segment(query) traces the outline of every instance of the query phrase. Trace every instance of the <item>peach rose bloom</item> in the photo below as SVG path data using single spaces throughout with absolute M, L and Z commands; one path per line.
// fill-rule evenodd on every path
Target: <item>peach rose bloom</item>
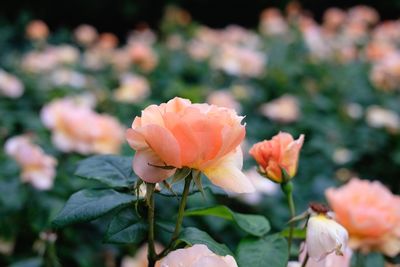
M 210 251 L 206 245 L 201 244 L 197 244 L 193 246 L 188 248 L 180 249 L 170 252 L 166 257 L 161 260 L 161 267 L 178 267 L 182 266 L 189 267 L 205 267 L 203 266 L 212 267 L 236 267 L 238 266 L 234 258 L 230 255 L 222 256 L 217 255 Z
M 41 40 L 46 39 L 49 33 L 49 29 L 48 27 L 43 21 L 39 20 L 33 20 L 27 25 L 26 30 L 27 37 L 32 40 Z
M 129 144 L 136 152 L 133 162 L 133 170 L 142 180 L 152 183 L 160 182 L 174 174 L 175 169 L 164 169 L 157 166 L 171 166 L 175 168 L 188 167 L 202 171 L 214 184 L 228 190 L 236 192 L 250 192 L 254 190 L 253 185 L 242 172 L 243 157 L 240 145 L 245 136 L 245 126 L 241 124 L 243 117 L 238 116 L 234 110 L 206 104 L 192 104 L 189 100 L 176 97 L 168 102 L 160 105 L 152 105 L 143 110 L 141 117 L 136 117 L 132 124 L 132 128 L 127 130 L 126 137 Z
M 369 181 L 353 178 L 349 183 L 337 189 L 331 188 L 326 191 L 326 196 L 329 203 L 336 215 L 336 220 L 348 230 L 350 238 L 349 245 L 352 249 L 361 251 L 367 253 L 371 251 L 378 251 L 388 256 L 392 257 L 400 252 L 400 197 L 394 195 L 378 181 Z
M 57 148 L 64 152 L 70 152 L 75 151 L 82 154 L 88 154 L 92 153 L 101 154 L 114 154 L 119 152 L 123 139 L 124 128 L 116 119 L 108 115 L 96 113 L 87 106 L 75 102 L 71 99 L 56 100 L 47 105 L 42 109 L 41 116 L 42 120 L 46 127 L 52 130 L 52 141 Z
M 270 140 L 267 140 L 254 144 L 248 153 L 255 159 L 259 165 L 259 171 L 267 177 L 275 182 L 280 183 L 285 182 L 283 177 L 282 170 L 286 172 L 290 179 L 294 177 L 297 171 L 299 156 L 300 151 L 304 141 L 304 135 L 300 135 L 299 139 L 295 140 L 293 138 L 289 133 L 281 132 Z
M 288 30 L 288 25 L 285 19 L 282 15 L 279 9 L 273 8 L 269 8 L 264 10 L 261 14 L 260 19 L 260 23 L 259 28 L 261 32 L 262 33 L 266 35 L 276 35 L 285 34 Z
M 45 154 L 45 152 L 38 146 L 32 143 L 31 139 L 27 136 L 22 135 L 13 137 L 7 140 L 5 144 L 5 153 L 14 159 L 22 169 L 21 178 L 23 182 L 29 182 L 36 188 L 40 190 L 47 190 L 52 188 L 56 172 L 57 160 L 51 156 Z
M 327 9 L 323 16 L 323 25 L 327 30 L 334 31 L 338 29 L 341 25 L 343 25 L 346 19 L 346 13 L 342 10 L 338 8 L 330 8 L 328 9 Z
M 98 33 L 96 29 L 92 26 L 90 25 L 84 24 L 77 27 L 74 32 L 74 36 L 77 42 L 82 45 L 84 46 L 88 46 L 94 43 L 98 37 Z
M 146 243 L 141 246 L 134 257 L 126 256 L 122 259 L 121 266 L 122 267 L 148 267 L 148 261 L 147 257 L 148 249 L 148 244 Z M 164 248 L 162 245 L 156 242 L 155 245 L 155 249 L 156 253 L 161 253 L 161 252 Z M 156 261 L 155 267 L 160 267 L 160 261 Z

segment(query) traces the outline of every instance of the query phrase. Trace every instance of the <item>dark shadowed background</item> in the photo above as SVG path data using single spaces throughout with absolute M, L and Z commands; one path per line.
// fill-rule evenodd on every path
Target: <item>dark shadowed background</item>
M 146 22 L 153 28 L 157 28 L 164 9 L 168 4 L 174 4 L 182 7 L 189 11 L 194 20 L 213 27 L 221 27 L 232 23 L 254 28 L 257 24 L 260 12 L 267 7 L 277 7 L 284 9 L 289 0 L 260 0 L 256 1 L 242 0 L 193 0 L 187 1 L 179 0 L 173 1 L 151 0 L 75 0 L 65 1 L 43 0 L 22 0 L 10 1 L 2 0 L 0 4 L 0 19 L 6 22 L 12 23 L 23 16 L 43 20 L 53 28 L 65 27 L 72 28 L 84 22 L 95 26 L 101 31 L 110 31 L 122 36 L 139 23 Z M 400 12 L 400 0 L 366 0 L 362 1 L 350 0 L 325 0 L 321 1 L 311 0 L 301 0 L 301 5 L 312 13 L 318 21 L 326 9 L 330 7 L 337 7 L 346 8 L 360 4 L 372 6 L 377 10 L 383 19 L 397 19 Z

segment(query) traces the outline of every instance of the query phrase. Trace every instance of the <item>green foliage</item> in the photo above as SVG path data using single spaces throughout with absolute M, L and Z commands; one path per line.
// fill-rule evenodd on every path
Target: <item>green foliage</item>
M 188 227 L 183 230 L 180 235 L 179 238 L 180 241 L 184 242 L 189 245 L 199 244 L 203 244 L 207 246 L 210 250 L 219 255 L 225 256 L 226 255 L 234 255 L 225 244 L 222 244 L 215 241 L 210 235 L 205 232 L 193 227 Z
M 87 179 L 92 179 L 100 182 L 110 187 L 132 187 L 137 178 L 133 172 L 132 167 L 132 158 L 112 155 L 99 155 L 90 157 L 80 162 L 79 163 L 75 175 Z
M 147 231 L 147 223 L 143 219 L 138 216 L 132 207 L 127 207 L 115 214 L 113 218 L 109 224 L 105 238 L 105 241 L 110 243 L 125 244 L 138 244 L 145 238 Z
M 129 205 L 133 206 L 134 201 L 136 201 L 136 197 L 130 194 L 123 193 L 110 189 L 86 189 L 76 192 L 69 198 L 64 207 L 53 221 L 53 225 L 58 228 L 75 223 L 93 220 L 102 216 L 116 209 Z
M 186 211 L 185 214 L 187 216 L 213 216 L 233 221 L 244 231 L 252 235 L 257 236 L 262 236 L 269 232 L 270 228 L 270 225 L 268 221 L 264 216 L 238 213 L 234 212 L 227 207 L 222 205 L 208 208 L 192 209 Z
M 286 240 L 278 235 L 273 235 L 255 239 L 257 238 L 246 238 L 241 241 L 237 249 L 237 255 L 238 265 L 241 267 L 249 266 L 256 267 L 264 267 L 267 263 L 268 266 L 281 267 L 286 267 L 289 257 L 288 252 L 288 248 Z

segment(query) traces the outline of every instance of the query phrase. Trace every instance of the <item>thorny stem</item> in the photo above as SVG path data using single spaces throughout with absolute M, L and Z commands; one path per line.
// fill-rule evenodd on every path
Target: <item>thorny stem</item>
M 154 194 L 155 184 L 151 183 L 146 183 L 146 194 L 148 194 L 147 201 L 148 199 L 148 222 L 149 226 L 148 233 L 148 256 L 147 254 L 148 261 L 148 265 L 149 267 L 153 267 L 155 266 L 156 258 L 157 254 L 156 256 L 154 241 L 154 213 L 155 209 L 154 200 Z
M 185 179 L 184 189 L 182 195 L 182 196 L 179 207 L 177 220 L 176 221 L 175 228 L 173 233 L 169 244 L 157 257 L 157 259 L 160 259 L 168 254 L 172 249 L 179 236 L 180 231 L 184 216 L 185 207 L 186 207 L 187 198 L 189 194 L 190 184 L 191 186 L 192 177 L 190 173 Z

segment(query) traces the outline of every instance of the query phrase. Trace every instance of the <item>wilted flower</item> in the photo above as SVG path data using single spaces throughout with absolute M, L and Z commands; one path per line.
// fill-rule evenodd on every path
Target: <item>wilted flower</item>
M 203 266 L 212 267 L 237 267 L 237 263 L 233 257 L 229 255 L 224 256 L 220 256 L 216 254 L 209 250 L 207 246 L 200 244 L 196 244 L 193 246 L 188 248 L 180 249 L 170 252 L 166 257 L 161 260 L 161 267 L 178 267 L 182 266 L 189 267 Z
M 299 112 L 300 114 L 298 99 L 291 95 L 284 95 L 279 98 L 272 101 L 261 106 L 260 110 L 263 115 L 272 120 L 277 121 L 283 123 L 289 123 L 297 121 L 299 117 Z
M 323 259 L 319 261 L 309 258 L 305 267 L 350 267 L 352 254 L 353 254 L 351 249 L 347 247 L 344 251 L 344 255 L 337 255 L 334 253 L 332 253 L 328 255 Z M 288 267 L 301 267 L 301 264 L 304 260 L 307 251 L 304 245 L 301 248 L 301 253 L 299 257 L 299 262 L 293 262 L 293 261 L 288 263 Z
M 394 195 L 378 181 L 369 181 L 353 178 L 349 183 L 337 189 L 330 188 L 326 192 L 326 196 L 336 216 L 336 220 L 348 230 L 350 237 L 349 245 L 352 249 L 364 252 L 377 251 L 389 256 L 394 256 L 400 252 L 400 197 Z
M 176 168 L 188 167 L 202 171 L 213 183 L 225 189 L 236 192 L 250 192 L 254 190 L 252 184 L 241 171 L 243 160 L 240 145 L 245 135 L 245 127 L 241 123 L 242 117 L 237 116 L 234 110 L 206 104 L 192 104 L 188 99 L 175 98 L 158 106 L 152 105 L 143 110 L 141 117 L 136 117 L 132 124 L 132 129 L 128 129 L 126 135 L 129 144 L 136 151 L 133 163 L 133 168 L 136 174 L 144 181 L 153 183 L 163 181 L 174 173 Z M 170 168 L 161 168 L 168 165 Z
M 21 96 L 23 94 L 24 90 L 24 86 L 19 79 L 15 76 L 1 69 L 0 70 L 0 95 L 3 95 L 12 98 L 17 98 Z
M 82 45 L 84 46 L 88 46 L 92 44 L 96 41 L 98 37 L 98 33 L 96 29 L 93 26 L 85 24 L 82 24 L 76 28 L 74 32 L 74 36 L 77 42 Z
M 259 171 L 268 178 L 277 183 L 282 183 L 294 177 L 297 171 L 300 150 L 304 141 L 304 135 L 302 135 L 296 140 L 288 133 L 281 132 L 270 140 L 267 140 L 254 144 L 249 152 L 257 162 L 259 165 Z
M 236 101 L 233 95 L 230 91 L 224 90 L 220 90 L 218 91 L 212 91 L 207 98 L 207 103 L 218 106 L 233 109 L 238 113 L 240 113 L 241 109 L 241 107 L 240 103 Z
M 43 21 L 39 20 L 33 20 L 27 25 L 26 30 L 27 37 L 32 40 L 41 40 L 46 39 L 49 33 L 49 31 L 48 27 Z
M 48 155 L 38 146 L 32 143 L 31 139 L 27 136 L 22 135 L 9 138 L 5 144 L 5 153 L 15 159 L 22 169 L 21 178 L 23 182 L 29 182 L 36 188 L 40 190 L 46 190 L 52 188 L 56 172 L 55 168 L 57 164 L 57 160 L 53 157 Z
M 392 131 L 396 132 L 399 130 L 400 126 L 400 119 L 399 115 L 395 112 L 378 106 L 369 106 L 366 112 L 366 120 L 368 124 L 372 127 L 377 128 L 386 128 Z
M 144 244 L 139 248 L 134 257 L 126 256 L 122 259 L 121 266 L 122 267 L 148 267 L 148 261 L 147 256 L 148 248 L 148 244 Z M 155 245 L 155 249 L 156 253 L 160 253 L 163 249 L 162 245 L 156 242 Z M 160 261 L 156 261 L 155 267 L 160 267 Z
M 71 99 L 62 99 L 53 101 L 44 107 L 41 112 L 41 118 L 46 127 L 52 130 L 52 140 L 55 146 L 62 151 L 67 152 L 75 151 L 83 154 L 96 153 L 102 154 L 113 153 L 118 153 L 123 140 L 123 134 L 124 128 L 116 119 L 109 115 L 96 113 L 87 106 L 75 102 Z
M 320 261 L 330 254 L 335 252 L 336 255 L 343 256 L 347 246 L 348 238 L 348 233 L 345 228 L 334 220 L 332 218 L 329 214 L 328 209 L 322 205 L 316 204 L 318 205 L 310 205 L 310 211 L 311 215 L 307 222 L 306 245 L 307 252 L 311 259 L 318 261 Z
M 137 103 L 143 101 L 150 93 L 150 87 L 148 81 L 143 77 L 136 75 L 131 75 L 130 74 L 122 76 L 120 83 L 120 87 L 114 91 L 114 97 L 117 101 L 129 103 Z

